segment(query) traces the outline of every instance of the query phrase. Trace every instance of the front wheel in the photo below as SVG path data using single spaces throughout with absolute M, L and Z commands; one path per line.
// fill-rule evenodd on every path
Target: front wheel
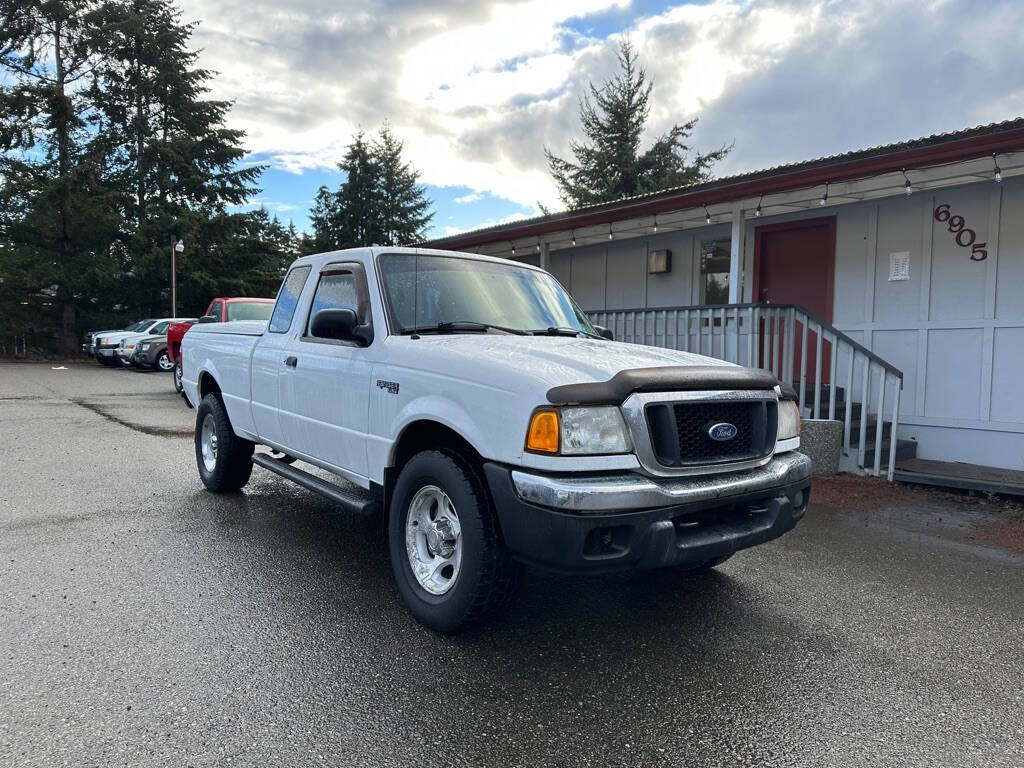
M 175 390 L 177 393 L 181 393 L 183 389 L 182 378 L 183 375 L 180 357 L 173 366 L 173 381 Z
M 162 372 L 168 372 L 177 367 L 175 365 L 170 359 L 167 350 L 162 350 L 159 354 L 157 358 L 155 367 Z
M 393 571 L 399 591 L 414 617 L 428 627 L 440 632 L 454 632 L 507 602 L 517 588 L 522 567 L 512 559 L 501 540 L 493 507 L 482 481 L 471 462 L 452 452 L 424 451 L 412 457 L 400 471 L 389 508 L 388 530 L 389 548 Z
M 231 426 L 226 409 L 219 396 L 215 394 L 207 394 L 198 407 L 195 435 L 195 450 L 199 474 L 207 489 L 214 492 L 230 492 L 239 490 L 248 482 L 253 468 L 252 459 L 254 444 L 235 435 Z

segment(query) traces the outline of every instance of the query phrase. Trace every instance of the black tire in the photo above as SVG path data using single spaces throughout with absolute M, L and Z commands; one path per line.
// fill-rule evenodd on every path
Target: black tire
M 181 393 L 183 391 L 182 378 L 182 366 L 180 356 L 175 365 L 173 372 L 173 382 L 176 393 Z
M 164 373 L 169 372 L 176 366 L 176 363 L 171 363 L 167 349 L 163 349 L 158 352 L 154 359 L 154 363 L 150 365 L 150 369 L 159 371 Z
M 423 451 L 413 456 L 400 471 L 394 489 L 388 515 L 388 540 L 393 572 L 400 594 L 415 618 L 427 627 L 442 633 L 454 633 L 510 602 L 521 579 L 522 565 L 512 559 L 501 538 L 492 504 L 482 478 L 473 463 L 458 454 L 438 451 Z M 406 525 L 411 503 L 418 492 L 428 486 L 435 486 L 447 494 L 456 510 L 461 531 L 461 566 L 449 590 L 442 595 L 432 594 L 422 587 L 413 572 L 406 546 Z
M 208 394 L 202 400 L 197 411 L 195 438 L 195 450 L 198 470 L 202 481 L 208 490 L 215 492 L 233 492 L 239 490 L 248 482 L 253 468 L 252 459 L 254 443 L 235 436 L 223 403 L 218 394 Z M 212 434 L 216 438 L 212 443 L 212 454 L 208 457 L 204 451 L 204 429 L 209 416 Z M 207 465 L 210 460 L 213 466 Z

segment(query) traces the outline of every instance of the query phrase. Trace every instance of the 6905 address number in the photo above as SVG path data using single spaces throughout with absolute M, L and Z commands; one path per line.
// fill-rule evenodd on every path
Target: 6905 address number
M 976 243 L 976 231 L 965 226 L 966 222 L 963 216 L 952 214 L 950 204 L 940 204 L 934 210 L 934 219 L 947 224 L 948 231 L 953 233 L 957 244 L 961 247 L 971 248 L 970 259 L 976 261 L 985 260 L 988 255 L 986 242 Z

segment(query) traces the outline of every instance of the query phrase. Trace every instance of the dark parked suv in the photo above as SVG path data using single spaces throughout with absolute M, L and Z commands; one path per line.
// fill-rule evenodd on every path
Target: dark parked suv
M 138 368 L 170 372 L 174 366 L 168 355 L 167 337 L 163 335 L 146 337 L 136 342 L 136 346 L 132 361 Z

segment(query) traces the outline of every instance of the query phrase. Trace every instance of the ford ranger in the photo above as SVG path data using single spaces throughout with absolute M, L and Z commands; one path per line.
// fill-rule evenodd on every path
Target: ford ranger
M 358 513 L 383 516 L 394 579 L 414 617 L 437 631 L 452 632 L 509 600 L 525 563 L 575 573 L 628 568 L 708 569 L 740 550 L 774 539 L 793 528 L 805 512 L 810 492 L 810 460 L 799 451 L 800 416 L 792 395 L 770 374 L 689 353 L 611 341 L 608 330 L 594 326 L 550 273 L 520 263 L 460 253 L 404 248 L 369 248 L 301 257 L 287 271 L 268 322 L 197 324 L 182 342 L 184 395 L 196 407 L 195 454 L 201 480 L 211 492 L 235 492 L 246 484 L 256 464 Z M 310 473 L 289 463 L 296 458 L 323 471 Z M 283 456 L 253 451 L 258 443 Z

